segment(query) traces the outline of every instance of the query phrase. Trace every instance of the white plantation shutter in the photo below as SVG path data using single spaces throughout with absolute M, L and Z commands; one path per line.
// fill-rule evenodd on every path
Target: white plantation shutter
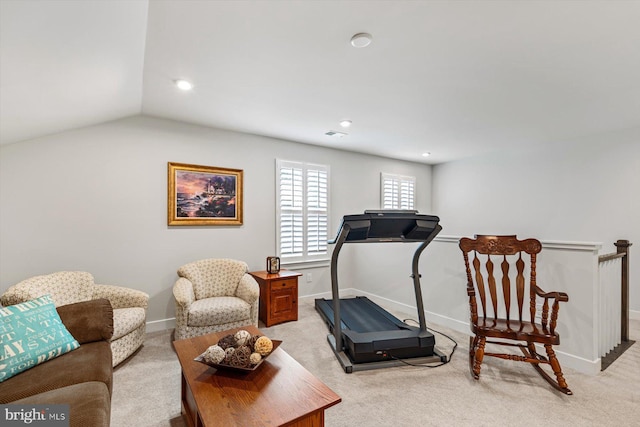
M 404 209 L 413 210 L 415 205 L 415 177 L 397 175 L 382 173 L 381 176 L 381 209 Z
M 277 251 L 283 263 L 313 261 L 328 258 L 328 250 L 327 246 L 328 234 L 329 171 L 327 166 L 288 161 L 276 160 L 277 178 L 277 222 Z
M 327 254 L 327 249 L 328 231 L 327 227 L 328 219 L 327 203 L 328 199 L 328 174 L 326 170 L 311 169 L 307 169 L 307 250 L 309 255 Z
M 302 169 L 291 167 L 283 167 L 279 169 L 280 195 L 279 199 L 280 213 L 279 217 L 280 221 L 279 233 L 280 239 L 280 256 L 290 256 L 301 255 L 303 251 L 303 188 Z

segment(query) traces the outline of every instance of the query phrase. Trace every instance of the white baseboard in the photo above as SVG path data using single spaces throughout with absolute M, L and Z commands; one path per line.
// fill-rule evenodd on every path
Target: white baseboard
M 151 321 L 146 322 L 146 333 L 156 332 L 174 329 L 176 323 L 175 318 L 166 318 L 168 319 L 163 319 Z M 299 296 L 299 300 L 303 300 L 319 298 L 332 298 L 331 292 L 325 292 L 323 293 L 303 296 Z M 340 291 L 340 297 L 346 297 L 351 295 L 355 295 L 356 290 L 352 289 L 345 289 Z
M 414 312 L 416 308 L 408 305 L 384 298 L 379 297 L 376 295 L 361 291 L 351 288 L 340 290 L 340 296 L 344 297 L 352 295 L 362 295 L 366 296 L 380 304 L 384 304 L 391 309 L 407 313 Z M 442 325 L 463 333 L 468 332 L 469 327 L 467 323 L 435 313 L 425 311 L 426 319 L 440 325 Z M 146 332 L 156 332 L 175 328 L 175 318 L 164 319 L 146 322 Z M 331 292 L 324 292 L 316 294 L 301 296 L 298 298 L 302 300 L 320 298 L 332 298 Z M 640 311 L 630 310 L 629 318 L 633 320 L 640 320 Z
M 353 288 L 346 288 L 339 291 L 341 298 L 358 295 L 367 297 L 378 304 L 389 310 L 406 314 L 411 318 L 417 321 L 416 307 Z M 590 375 L 595 375 L 599 373 L 601 369 L 601 358 L 591 361 L 571 354 L 565 353 L 560 350 L 555 351 L 562 366 Z M 425 317 L 427 321 L 450 328 L 461 333 L 470 334 L 468 322 L 465 322 L 436 313 L 425 311 Z M 155 332 L 167 330 L 175 328 L 175 318 L 169 318 L 160 320 L 146 322 L 146 332 Z M 333 298 L 330 291 L 311 295 L 299 296 L 299 300 L 312 300 L 318 298 Z M 640 320 L 640 311 L 630 310 L 630 319 Z
M 582 373 L 589 375 L 597 375 L 601 370 L 601 358 L 597 358 L 596 360 L 588 360 L 572 354 L 565 353 L 560 350 L 553 348 L 562 367 L 563 368 L 570 368 Z M 544 355 L 544 349 L 540 352 Z
M 299 296 L 299 300 L 311 300 L 319 298 L 332 298 L 332 291 L 327 291 L 329 292 L 324 292 L 320 293 L 301 296 Z M 344 289 L 340 289 L 339 292 L 340 297 L 347 297 L 361 294 L 359 290 L 352 288 L 348 288 Z
M 411 318 L 417 321 L 417 311 L 416 307 L 378 296 L 367 292 L 352 288 L 340 290 L 340 297 L 357 295 L 366 297 L 388 310 L 406 314 Z M 590 375 L 595 375 L 601 371 L 601 362 L 600 358 L 592 361 L 570 354 L 561 351 L 556 348 L 555 352 L 562 366 L 568 368 Z M 425 311 L 425 317 L 428 324 L 432 323 L 450 328 L 461 333 L 470 335 L 469 323 L 452 318 L 436 313 Z M 299 298 L 331 298 L 331 293 L 327 292 L 321 294 L 305 296 Z
M 175 318 L 167 318 L 169 319 L 164 319 L 146 322 L 146 332 L 155 332 L 167 330 L 175 328 Z

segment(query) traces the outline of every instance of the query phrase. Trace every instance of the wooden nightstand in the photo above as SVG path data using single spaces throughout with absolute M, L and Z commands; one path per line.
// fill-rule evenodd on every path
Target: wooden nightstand
M 272 325 L 289 321 L 294 321 L 298 319 L 298 277 L 303 274 L 286 270 L 282 270 L 278 273 L 271 274 L 266 271 L 249 272 L 256 280 L 260 286 L 259 319 L 268 327 Z

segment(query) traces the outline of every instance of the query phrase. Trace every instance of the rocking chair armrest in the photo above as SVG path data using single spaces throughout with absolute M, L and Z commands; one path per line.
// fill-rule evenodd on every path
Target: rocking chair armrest
M 544 298 L 552 298 L 560 302 L 568 302 L 569 298 L 567 294 L 563 292 L 553 291 L 555 292 L 544 292 L 538 288 L 536 290 L 536 294 L 541 297 Z

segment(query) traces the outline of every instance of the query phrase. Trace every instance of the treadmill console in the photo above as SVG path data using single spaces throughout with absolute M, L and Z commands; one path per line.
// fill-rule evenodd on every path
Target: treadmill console
M 349 228 L 344 242 L 418 242 L 427 240 L 439 223 L 439 217 L 430 215 L 419 214 L 415 211 L 409 210 L 367 210 L 364 214 L 345 215 L 342 220 L 336 238 L 328 243 L 335 243 L 345 227 Z

